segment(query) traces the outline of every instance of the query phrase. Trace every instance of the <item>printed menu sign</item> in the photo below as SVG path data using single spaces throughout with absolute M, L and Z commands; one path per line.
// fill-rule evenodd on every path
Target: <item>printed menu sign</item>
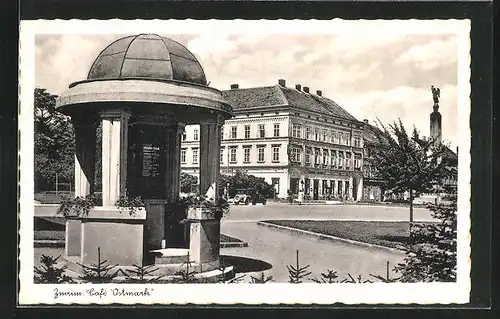
M 160 175 L 160 147 L 149 144 L 144 144 L 142 151 L 142 177 L 156 177 Z

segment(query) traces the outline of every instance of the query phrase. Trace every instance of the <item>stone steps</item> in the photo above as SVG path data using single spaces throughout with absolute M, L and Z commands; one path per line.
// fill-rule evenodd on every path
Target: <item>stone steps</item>
M 154 261 L 155 265 L 166 264 L 180 264 L 188 262 L 189 249 L 179 248 L 168 248 L 166 249 L 159 249 L 150 251 L 154 257 Z

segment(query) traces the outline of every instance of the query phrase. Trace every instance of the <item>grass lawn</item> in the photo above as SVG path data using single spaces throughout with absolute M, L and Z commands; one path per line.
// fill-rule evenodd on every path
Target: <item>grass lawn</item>
M 400 248 L 408 243 L 409 227 L 409 222 L 388 222 L 372 221 L 368 222 L 364 221 L 336 221 L 290 220 L 268 220 L 267 222 L 272 224 L 294 228 L 337 237 L 358 241 L 393 248 Z

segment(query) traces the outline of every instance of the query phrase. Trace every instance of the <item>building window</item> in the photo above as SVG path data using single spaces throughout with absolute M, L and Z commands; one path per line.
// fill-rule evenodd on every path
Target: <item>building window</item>
M 250 148 L 248 147 L 246 147 L 242 150 L 244 150 L 244 163 L 249 163 L 250 161 Z
M 224 149 L 221 148 L 220 151 L 220 163 L 222 164 L 224 161 Z
M 224 138 L 224 129 L 222 126 L 221 131 L 221 140 L 225 139 Z
M 237 137 L 237 126 L 232 126 L 231 129 L 231 137 L 232 139 L 236 139 Z
M 292 155 L 291 160 L 294 162 L 301 162 L 301 148 L 297 147 L 292 147 Z
M 280 125 L 279 123 L 275 123 L 274 126 L 274 137 L 279 137 L 280 135 Z
M 350 146 L 351 144 L 350 134 L 348 133 L 346 133 L 345 136 L 346 141 L 346 145 Z
M 361 168 L 361 155 L 359 154 L 355 154 L 354 163 L 354 168 L 358 170 L 362 169 Z
M 236 163 L 236 148 L 230 148 L 230 163 Z
M 319 128 L 315 128 L 315 139 L 316 141 L 320 141 L 320 130 Z
M 198 163 L 198 149 L 193 149 L 192 156 L 192 163 L 194 164 Z
M 331 166 L 335 166 L 336 160 L 336 152 L 335 150 L 331 150 L 330 163 Z
M 275 162 L 279 162 L 279 153 L 280 147 L 273 147 L 272 150 L 272 161 Z
M 245 125 L 244 128 L 244 137 L 245 139 L 249 139 L 250 137 L 250 125 Z
M 323 142 L 326 142 L 327 138 L 327 132 L 328 131 L 324 130 L 322 132 L 322 138 Z
M 311 149 L 307 148 L 306 151 L 305 157 L 306 156 L 305 160 L 306 164 L 310 164 L 311 156 Z
M 310 127 L 306 127 L 306 135 L 305 139 L 309 140 L 310 138 L 311 140 L 311 129 Z
M 354 139 L 353 144 L 354 142 L 354 147 L 361 147 L 361 138 L 359 136 L 355 136 Z
M 338 165 L 339 167 L 343 167 L 344 161 L 344 153 L 342 152 L 339 153 L 338 161 Z
M 298 124 L 293 124 L 292 135 L 293 137 L 300 138 L 301 136 L 301 126 Z
M 264 162 L 265 160 L 265 158 L 264 147 L 258 147 L 258 162 Z
M 345 163 L 346 169 L 351 169 L 351 153 L 346 153 L 346 159 Z
M 185 130 L 182 134 L 182 141 L 185 141 L 187 137 L 186 134 Z
M 259 136 L 260 138 L 264 138 L 265 136 L 265 126 L 264 124 L 260 124 L 259 127 Z
M 185 164 L 186 162 L 186 149 L 182 149 L 181 152 L 181 163 Z
M 314 162 L 315 166 L 316 165 L 320 164 L 320 151 L 321 150 L 317 149 L 315 151 Z
M 199 133 L 198 129 L 194 129 L 193 134 L 193 139 L 196 141 L 200 140 L 199 139 Z
M 338 136 L 336 132 L 334 131 L 331 132 L 332 136 L 332 143 L 337 144 L 338 144 Z
M 329 150 L 325 149 L 323 151 L 323 165 L 328 165 L 329 161 Z

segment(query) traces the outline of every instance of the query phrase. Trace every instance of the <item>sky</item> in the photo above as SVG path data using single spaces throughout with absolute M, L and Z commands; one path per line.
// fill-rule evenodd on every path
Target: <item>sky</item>
M 333 100 L 359 120 L 367 119 L 372 123 L 378 119 L 385 125 L 400 119 L 409 130 L 414 126 L 425 136 L 429 136 L 429 117 L 433 104 L 431 85 L 439 87 L 441 91 L 440 108 L 442 123 L 443 140 L 454 148 L 457 144 L 457 86 L 458 64 L 458 37 L 453 34 L 408 34 L 393 32 L 389 34 L 382 32 L 363 32 L 354 34 L 226 34 L 222 33 L 202 34 L 160 34 L 182 43 L 197 57 L 203 67 L 211 87 L 223 90 L 229 89 L 231 84 L 239 84 L 239 88 L 276 85 L 279 79 L 285 79 L 288 87 L 293 87 L 297 84 L 310 87 L 311 93 L 321 89 L 324 96 Z M 45 34 L 35 36 L 35 86 L 47 89 L 50 93 L 59 95 L 65 91 L 70 83 L 86 78 L 89 68 L 99 53 L 112 41 L 130 34 L 94 35 L 59 35 Z

